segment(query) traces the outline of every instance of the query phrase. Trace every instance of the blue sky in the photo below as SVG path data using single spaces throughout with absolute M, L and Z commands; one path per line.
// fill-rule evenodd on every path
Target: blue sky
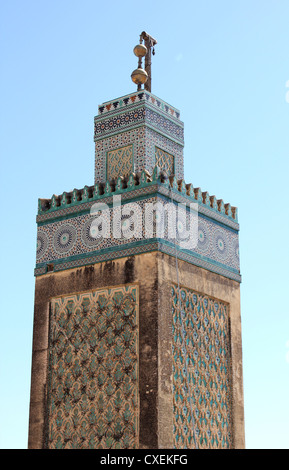
M 288 204 L 289 102 L 285 97 L 289 89 L 289 3 L 285 0 L 208 0 L 150 1 L 139 3 L 130 0 L 103 2 L 96 0 L 8 0 L 1 0 L 0 7 L 1 74 L 0 178 L 1 196 L 1 233 L 0 308 L 1 316 L 0 345 L 0 448 L 27 448 L 32 341 L 37 199 L 93 184 L 94 172 L 93 118 L 100 103 L 135 91 L 130 75 L 138 63 L 132 51 L 143 29 L 158 39 L 154 60 L 152 92 L 180 110 L 185 126 L 185 180 L 239 208 L 240 234 L 243 350 L 246 444 L 248 448 L 289 448 L 289 314 L 287 301 L 288 287 Z

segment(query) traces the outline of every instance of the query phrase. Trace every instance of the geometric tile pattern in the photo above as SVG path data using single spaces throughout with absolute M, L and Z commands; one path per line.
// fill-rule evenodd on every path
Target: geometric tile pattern
M 180 120 L 178 111 L 149 93 L 130 94 L 120 99 L 108 102 L 99 107 L 99 113 L 94 119 L 95 163 L 95 182 L 105 183 L 108 178 L 110 165 L 107 161 L 108 155 L 113 151 L 128 145 L 133 145 L 133 172 L 139 172 L 145 169 L 151 173 L 155 164 L 155 145 L 174 156 L 174 171 L 178 179 L 183 179 L 183 161 L 184 131 L 183 124 Z M 114 171 L 113 175 L 117 177 L 121 174 Z
M 171 175 L 174 174 L 174 156 L 157 147 L 155 147 L 155 163 L 156 165 L 167 173 L 167 175 Z
M 129 145 L 133 145 L 133 151 L 134 155 L 133 164 L 133 172 L 140 172 L 145 169 L 152 174 L 155 163 L 155 145 L 167 152 L 175 156 L 175 166 L 174 170 L 177 178 L 179 179 L 183 178 L 183 146 L 150 128 L 145 125 L 123 131 L 99 140 L 95 141 L 95 182 L 105 182 L 107 179 L 107 153 Z
M 138 416 L 139 412 L 138 389 L 138 287 L 133 284 L 114 288 L 105 288 L 81 294 L 51 299 L 49 378 L 47 448 L 106 449 L 132 449 L 138 447 Z
M 233 448 L 232 438 L 231 397 L 230 338 L 229 315 L 229 305 L 221 301 L 186 288 L 181 287 L 179 294 L 178 286 L 172 285 L 173 346 L 173 380 L 174 410 L 174 448 L 182 449 L 187 448 L 212 449 Z
M 163 135 L 150 128 L 146 128 L 146 152 L 150 157 L 150 161 L 152 161 L 152 166 L 149 168 L 145 167 L 148 171 L 152 173 L 155 165 L 156 165 L 155 158 L 155 152 L 156 146 L 169 154 L 174 156 L 174 173 L 177 179 L 183 179 L 184 175 L 183 146 L 167 138 Z M 162 166 L 158 167 L 162 170 Z
M 184 136 L 184 130 L 180 121 L 170 119 L 166 116 L 153 110 L 147 106 L 143 105 L 131 110 L 116 114 L 109 115 L 104 118 L 103 116 L 95 116 L 94 135 L 94 140 L 96 141 L 107 137 L 116 133 L 146 123 L 160 132 L 163 132 L 166 136 L 175 140 L 181 144 L 183 144 Z
M 135 129 L 131 129 L 106 138 L 95 141 L 95 181 L 104 183 L 107 179 L 107 154 L 123 147 L 133 146 L 134 160 L 133 172 L 138 171 L 137 166 L 139 161 L 140 166 L 143 162 L 145 157 L 145 130 L 144 125 Z
M 237 209 L 189 184 L 185 184 L 183 163 L 184 127 L 179 111 L 145 90 L 103 103 L 98 109 L 98 114 L 94 119 L 95 163 L 95 186 L 86 186 L 81 190 L 75 190 L 44 200 L 39 200 L 37 255 L 36 275 L 45 273 L 49 262 L 54 265 L 53 270 L 59 271 L 69 266 L 80 266 L 83 260 L 83 266 L 93 259 L 97 262 L 111 259 L 124 251 L 136 254 L 148 249 L 148 243 L 152 244 L 158 243 L 161 251 L 168 253 L 172 248 L 172 240 L 165 236 L 147 237 L 143 234 L 128 239 L 124 236 L 119 238 L 96 238 L 92 236 L 89 210 L 95 202 L 104 202 L 111 206 L 114 194 L 121 195 L 123 205 L 134 199 L 143 205 L 145 201 L 150 202 L 164 198 L 168 201 L 173 198 L 174 204 L 181 203 L 188 205 L 197 203 L 199 207 L 200 221 L 198 245 L 178 246 L 180 256 L 198 265 L 236 280 L 240 282 Z M 129 224 L 126 220 L 122 220 L 122 229 Z M 170 179 L 164 178 L 162 171 L 170 175 Z M 177 224 L 183 227 L 185 233 L 185 226 L 181 221 Z
M 98 250 L 84 256 L 79 256 L 66 258 L 59 260 L 54 264 L 52 262 L 54 272 L 57 272 L 66 270 L 118 259 L 129 256 L 134 256 L 145 253 L 156 252 L 164 253 L 170 256 L 175 256 L 175 247 L 159 241 L 154 241 L 148 240 L 148 243 L 138 243 L 125 245 L 116 251 L 112 250 Z M 196 254 L 192 252 L 188 252 L 178 251 L 178 258 L 189 263 L 203 268 L 210 271 L 221 275 L 227 278 L 232 279 L 240 283 L 241 281 L 241 276 L 239 272 L 240 271 L 230 270 L 225 266 L 217 264 L 213 264 L 208 260 L 196 256 Z M 46 263 L 38 263 L 34 271 L 35 276 L 40 276 L 47 273 L 48 266 Z
M 111 234 L 108 238 L 104 237 L 94 238 L 92 232 L 94 216 L 86 213 L 77 215 L 68 219 L 57 219 L 41 224 L 39 229 L 37 256 L 36 260 L 37 264 L 51 262 L 69 257 L 85 255 L 96 251 L 100 254 L 104 250 L 118 249 L 122 246 L 132 243 L 142 243 L 146 240 L 155 238 L 155 231 L 149 239 L 146 229 L 145 207 L 149 204 L 162 204 L 164 213 L 158 223 L 164 224 L 164 230 L 157 238 L 171 243 L 167 225 L 168 218 L 166 209 L 172 201 L 154 197 L 147 197 L 137 201 L 141 214 L 137 214 L 140 237 L 137 233 L 132 238 L 128 238 L 130 229 L 134 226 L 133 220 L 127 215 L 121 213 L 121 238 L 114 238 L 112 233 L 113 223 L 113 211 L 111 207 L 106 216 L 107 224 L 110 225 Z M 238 232 L 220 225 L 209 219 L 199 215 L 197 220 L 198 226 L 198 243 L 190 250 L 203 259 L 210 260 L 230 269 L 239 270 L 238 236 Z M 121 211 L 126 208 L 127 201 L 123 201 Z M 187 225 L 189 222 L 189 209 L 187 215 Z M 154 215 L 158 217 L 158 210 Z M 181 228 L 178 223 L 177 230 Z
M 126 176 L 133 172 L 133 146 L 129 145 L 124 147 L 113 150 L 107 153 L 107 180 L 116 179 L 120 176 Z
M 199 206 L 199 210 L 202 214 L 236 230 L 239 230 L 238 217 L 238 212 L 237 208 L 228 203 L 209 195 L 208 192 L 202 192 L 200 188 L 194 188 L 192 184 L 186 184 L 183 179 L 178 180 L 177 173 L 168 180 L 162 178 L 161 169 L 154 164 L 151 173 L 146 167 L 139 171 L 135 166 L 135 169 L 139 174 L 131 173 L 128 178 L 124 181 L 120 179 L 113 186 L 110 181 L 106 181 L 106 186 L 98 182 L 94 185 L 85 187 L 79 190 L 75 189 L 70 192 L 64 192 L 59 196 L 54 195 L 49 199 L 38 199 L 38 207 L 37 224 L 52 219 L 89 210 L 96 200 L 101 200 L 106 203 L 111 203 L 115 194 L 121 195 L 124 200 L 126 200 L 158 192 L 162 195 L 170 197 L 173 195 L 173 199 L 178 202 L 186 205 L 197 201 Z M 116 145 L 117 140 L 107 148 L 103 147 L 106 151 L 120 147 L 122 145 Z M 163 144 L 161 148 L 175 156 L 173 149 L 168 150 Z M 142 129 L 143 135 L 149 132 Z M 155 154 L 155 147 L 153 147 L 153 157 Z
M 138 109 L 129 111 L 115 115 L 110 115 L 100 120 L 98 115 L 95 119 L 94 132 L 94 137 L 95 141 L 106 137 L 122 131 L 125 129 L 129 129 L 145 122 L 145 110 L 143 107 Z
M 98 114 L 103 115 L 112 111 L 126 109 L 128 109 L 133 106 L 144 101 L 148 103 L 153 107 L 167 114 L 171 117 L 179 119 L 180 118 L 180 114 L 179 110 L 178 110 L 157 97 L 148 92 L 142 92 L 130 94 L 122 97 L 116 100 L 112 100 L 104 103 L 98 107 Z
M 183 127 L 179 125 L 179 124 L 172 120 L 168 119 L 162 115 L 161 115 L 149 108 L 145 112 L 145 122 L 149 125 L 153 127 L 158 131 L 163 133 L 170 138 L 177 141 L 179 143 L 183 144 L 184 138 L 184 131 Z

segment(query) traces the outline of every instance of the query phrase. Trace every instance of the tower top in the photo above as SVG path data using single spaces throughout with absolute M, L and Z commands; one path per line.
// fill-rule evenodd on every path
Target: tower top
M 141 90 L 141 86 L 144 84 L 145 90 L 151 92 L 151 55 L 155 53 L 154 47 L 157 43 L 156 39 L 155 39 L 144 31 L 140 35 L 140 43 L 134 47 L 134 53 L 138 58 L 138 68 L 132 72 L 131 76 L 132 80 L 137 86 L 137 91 Z M 142 68 L 142 58 L 145 57 L 145 69 Z

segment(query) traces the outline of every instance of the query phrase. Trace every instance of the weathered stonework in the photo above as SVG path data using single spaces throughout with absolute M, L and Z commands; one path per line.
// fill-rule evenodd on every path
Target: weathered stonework
M 181 289 L 196 291 L 201 295 L 213 298 L 227 305 L 230 313 L 230 353 L 231 371 L 230 380 L 231 386 L 230 390 L 231 408 L 231 447 L 241 449 L 245 447 L 244 426 L 244 412 L 242 366 L 242 351 L 240 305 L 240 284 L 223 276 L 208 271 L 181 260 L 176 261 L 175 257 L 159 253 L 158 258 L 158 292 L 160 309 L 158 315 L 160 319 L 158 336 L 159 354 L 158 361 L 159 365 L 158 430 L 158 442 L 159 448 L 174 448 L 175 443 L 173 430 L 175 418 L 174 410 L 173 373 L 174 361 L 172 351 L 173 342 L 172 323 L 172 284 L 176 288 L 179 282 Z M 196 448 L 193 442 L 191 447 Z
M 139 350 L 138 354 L 139 374 L 139 388 L 138 392 L 139 408 L 138 448 L 175 448 L 174 434 L 175 406 L 173 358 L 174 337 L 173 333 L 174 317 L 172 310 L 172 286 L 177 284 L 176 258 L 158 252 L 154 252 L 56 273 L 48 273 L 36 279 L 31 401 L 30 415 L 29 448 L 43 448 L 49 445 L 49 431 L 51 423 L 49 416 L 50 405 L 49 364 L 51 320 L 50 305 L 58 299 L 79 296 L 85 297 L 88 293 L 115 291 L 128 289 L 137 284 L 139 295 Z M 179 260 L 179 272 L 181 287 L 194 290 L 228 305 L 231 322 L 231 333 L 230 337 L 231 363 L 231 436 L 230 447 L 244 448 L 244 431 L 240 310 L 239 283 Z M 82 439 L 74 437 L 76 447 L 89 447 L 89 437 L 93 432 L 93 423 L 87 424 L 87 433 Z M 62 440 L 62 446 L 73 447 L 73 439 L 66 441 Z M 60 443 L 61 432 L 56 439 Z M 68 392 L 73 393 L 73 388 Z
M 56 273 L 50 273 L 36 278 L 34 324 L 32 374 L 29 434 L 29 448 L 46 448 L 49 441 L 49 393 L 49 354 L 50 348 L 49 341 L 51 324 L 49 310 L 52 299 L 73 296 L 77 293 L 95 292 L 101 289 L 115 289 L 122 285 L 121 290 L 128 288 L 133 284 L 138 286 L 139 292 L 139 326 L 138 330 L 139 344 L 138 348 L 139 382 L 138 398 L 139 402 L 139 429 L 138 436 L 140 448 L 157 448 L 157 359 L 157 319 L 156 315 L 158 298 L 157 293 L 157 268 L 156 257 L 152 254 L 122 259 Z
M 29 437 L 29 448 L 122 448 L 126 449 L 199 448 L 244 448 L 244 421 L 240 297 L 239 229 L 237 208 L 186 183 L 183 178 L 183 156 L 184 136 L 179 111 L 145 90 L 102 104 L 95 119 L 95 184 L 38 201 L 36 275 Z M 131 202 L 137 202 L 140 212 L 132 222 L 126 211 L 120 212 L 117 222 L 121 237 L 94 236 L 92 223 L 94 219 L 93 207 L 97 202 L 107 207 L 103 220 L 112 222 L 116 200 L 121 201 L 121 209 L 128 209 Z M 176 235 L 170 236 L 168 221 L 164 215 L 169 205 L 175 210 L 180 204 L 186 209 L 178 214 Z M 188 245 L 182 245 L 182 234 L 197 215 L 197 241 Z M 144 223 L 147 204 L 155 207 L 150 221 L 152 229 L 148 237 Z M 126 236 L 132 223 L 138 229 L 131 238 Z

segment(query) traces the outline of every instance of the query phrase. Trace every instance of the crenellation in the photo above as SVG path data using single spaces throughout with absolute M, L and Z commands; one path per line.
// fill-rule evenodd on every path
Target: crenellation
M 203 203 L 201 202 L 203 202 L 203 198 L 201 188 L 194 188 L 195 199 L 199 202 Z
M 186 195 L 192 197 L 194 197 L 194 189 L 192 184 L 190 183 L 188 184 L 186 184 Z
M 128 178 L 127 184 L 127 188 L 130 189 L 131 189 L 135 186 L 136 180 L 136 175 L 135 173 L 131 173 Z M 143 184 L 146 180 L 146 176 L 145 175 L 144 177 L 142 172 L 141 179 L 141 180 Z
M 216 197 L 214 196 L 210 196 L 210 204 L 211 208 L 216 209 L 214 210 L 218 210 L 218 206 Z
M 202 192 L 203 203 L 206 205 L 210 206 L 210 197 L 208 192 Z
M 124 183 L 124 177 L 120 176 L 117 179 L 115 188 L 115 192 L 122 192 Z
M 155 166 L 152 173 L 152 180 L 155 182 L 161 181 L 162 178 L 164 181 L 165 175 L 165 174 L 160 168 L 158 165 L 155 165 Z
M 45 199 L 39 198 L 38 201 L 38 213 L 48 211 L 51 209 L 51 199 Z
M 144 185 L 151 182 L 151 175 L 145 168 L 141 171 L 139 179 L 139 183 L 140 185 Z
M 89 198 L 89 194 L 91 194 L 91 192 L 89 192 L 89 187 L 87 186 L 85 186 L 82 193 L 82 200 L 83 202 L 88 201 Z
M 96 199 L 101 195 L 100 190 L 100 184 L 98 183 L 97 182 L 94 186 L 93 195 L 93 199 Z
M 113 187 L 114 187 L 112 182 L 111 181 L 107 181 L 105 184 L 104 190 L 104 194 L 106 195 L 110 195 L 113 191 Z
M 238 220 L 238 211 L 237 207 L 233 207 L 233 205 L 231 208 L 233 220 L 234 218 L 237 222 Z
M 65 206 L 71 202 L 71 197 L 68 193 L 64 192 L 62 195 L 61 200 L 61 206 Z
M 60 207 L 61 203 L 61 199 L 60 196 L 54 194 L 51 198 L 51 207 L 54 208 Z
M 80 190 L 75 188 L 72 192 L 63 192 L 61 196 L 54 195 L 49 199 L 39 199 L 38 210 L 39 214 L 51 211 L 56 211 L 60 209 L 94 200 L 117 193 L 127 192 L 133 190 L 137 187 L 146 187 L 152 184 L 159 184 L 164 187 L 171 188 L 176 191 L 221 214 L 237 221 L 237 208 L 230 205 L 229 203 L 225 204 L 221 198 L 217 200 L 215 196 L 210 196 L 208 192 L 202 192 L 201 188 L 194 188 L 192 184 L 186 184 L 182 178 L 178 180 L 174 174 L 169 176 L 156 165 L 153 170 L 152 174 L 145 169 L 140 172 L 132 173 L 127 176 L 120 176 L 116 179 L 108 180 L 104 183 L 99 182 L 92 186 L 86 186 Z
M 182 194 L 186 194 L 187 190 L 185 181 L 183 179 L 179 179 L 181 180 L 178 180 L 178 188 L 179 192 L 184 193 Z
M 220 213 L 225 214 L 225 210 L 224 203 L 222 199 L 218 200 L 217 199 L 218 210 Z
M 226 205 L 225 203 L 225 212 L 227 216 L 232 217 L 232 211 L 231 206 L 228 202 Z
M 169 175 L 169 179 L 171 188 L 175 190 L 175 191 L 179 191 L 177 179 L 175 175 L 171 175 L 170 177 Z

